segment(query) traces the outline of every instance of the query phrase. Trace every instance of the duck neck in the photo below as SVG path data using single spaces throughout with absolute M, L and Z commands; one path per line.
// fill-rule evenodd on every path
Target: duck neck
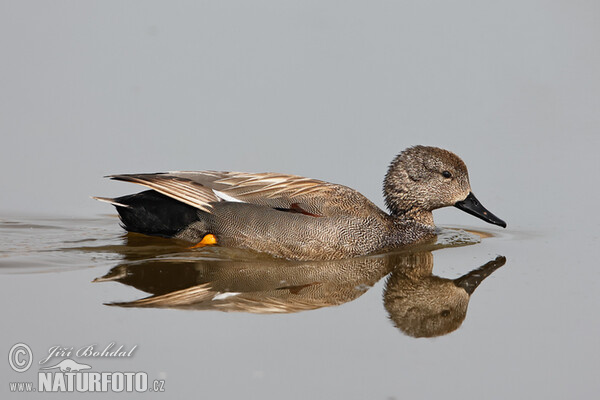
M 434 238 L 436 233 L 432 215 L 430 211 L 416 210 L 403 210 L 403 212 L 393 212 L 390 214 L 391 226 L 390 238 L 388 245 L 391 247 L 397 247 L 398 245 L 411 244 Z
M 418 223 L 429 227 L 434 228 L 433 216 L 431 211 L 415 208 L 410 208 L 408 209 L 400 209 L 392 210 L 391 215 L 395 220 L 400 221 L 413 221 Z

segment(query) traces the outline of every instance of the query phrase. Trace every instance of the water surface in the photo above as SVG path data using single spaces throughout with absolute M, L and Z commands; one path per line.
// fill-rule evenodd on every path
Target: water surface
M 47 355 L 49 348 L 56 345 L 78 348 L 92 344 L 137 346 L 135 357 L 127 359 L 86 359 L 96 369 L 146 371 L 151 378 L 165 380 L 167 387 L 177 393 L 191 392 L 199 375 L 209 391 L 222 391 L 225 397 L 241 396 L 245 390 L 257 391 L 268 397 L 288 389 L 288 398 L 301 398 L 318 388 L 329 396 L 392 398 L 408 391 L 425 397 L 447 393 L 445 387 L 468 377 L 470 387 L 484 391 L 494 381 L 500 396 L 514 391 L 503 383 L 509 378 L 524 391 L 533 387 L 548 395 L 547 378 L 556 373 L 575 380 L 568 372 L 568 361 L 588 365 L 576 379 L 589 380 L 588 386 L 566 387 L 562 393 L 591 393 L 596 362 L 588 356 L 581 342 L 594 346 L 598 338 L 590 332 L 579 334 L 579 344 L 566 340 L 576 327 L 564 321 L 596 327 L 596 319 L 588 319 L 586 294 L 562 284 L 558 303 L 539 258 L 530 254 L 540 241 L 535 235 L 491 229 L 456 227 L 442 228 L 436 242 L 388 253 L 331 262 L 292 262 L 238 250 L 215 248 L 192 249 L 184 242 L 124 233 L 113 215 L 87 219 L 15 218 L 1 220 L 0 286 L 5 300 L 3 311 L 7 341 L 28 343 L 35 355 Z M 289 386 L 300 380 L 310 385 L 289 391 Z M 33 380 L 40 365 L 21 375 Z M 228 377 L 234 376 L 238 385 L 227 385 Z M 428 384 L 433 373 L 440 385 Z M 489 374 L 505 367 L 503 375 Z M 535 289 L 543 282 L 545 291 Z

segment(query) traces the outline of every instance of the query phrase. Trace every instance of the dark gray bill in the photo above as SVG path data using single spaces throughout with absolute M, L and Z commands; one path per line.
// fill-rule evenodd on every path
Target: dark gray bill
M 507 226 L 505 222 L 494 215 L 485 208 L 481 204 L 473 194 L 471 191 L 465 200 L 455 203 L 455 207 L 456 207 L 487 222 L 493 224 L 498 225 L 504 228 Z

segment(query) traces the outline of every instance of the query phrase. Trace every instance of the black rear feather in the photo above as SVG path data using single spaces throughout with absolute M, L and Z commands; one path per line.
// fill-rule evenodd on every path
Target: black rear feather
M 126 207 L 115 205 L 121 219 L 123 228 L 131 232 L 135 232 L 149 235 L 165 237 L 172 237 L 193 223 L 199 221 L 198 209 L 178 201 L 153 190 L 148 190 L 137 194 L 127 195 L 114 199 L 114 202 L 127 206 Z

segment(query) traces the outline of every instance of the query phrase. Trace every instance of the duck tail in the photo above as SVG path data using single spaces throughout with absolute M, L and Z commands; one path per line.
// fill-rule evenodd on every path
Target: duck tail
M 142 233 L 148 235 L 172 238 L 176 236 L 194 223 L 200 221 L 199 210 L 196 208 L 183 203 L 153 190 L 148 190 L 136 194 L 128 195 L 116 198 L 94 197 L 94 199 L 111 204 L 115 206 L 121 220 L 121 224 L 124 229 L 130 232 Z

